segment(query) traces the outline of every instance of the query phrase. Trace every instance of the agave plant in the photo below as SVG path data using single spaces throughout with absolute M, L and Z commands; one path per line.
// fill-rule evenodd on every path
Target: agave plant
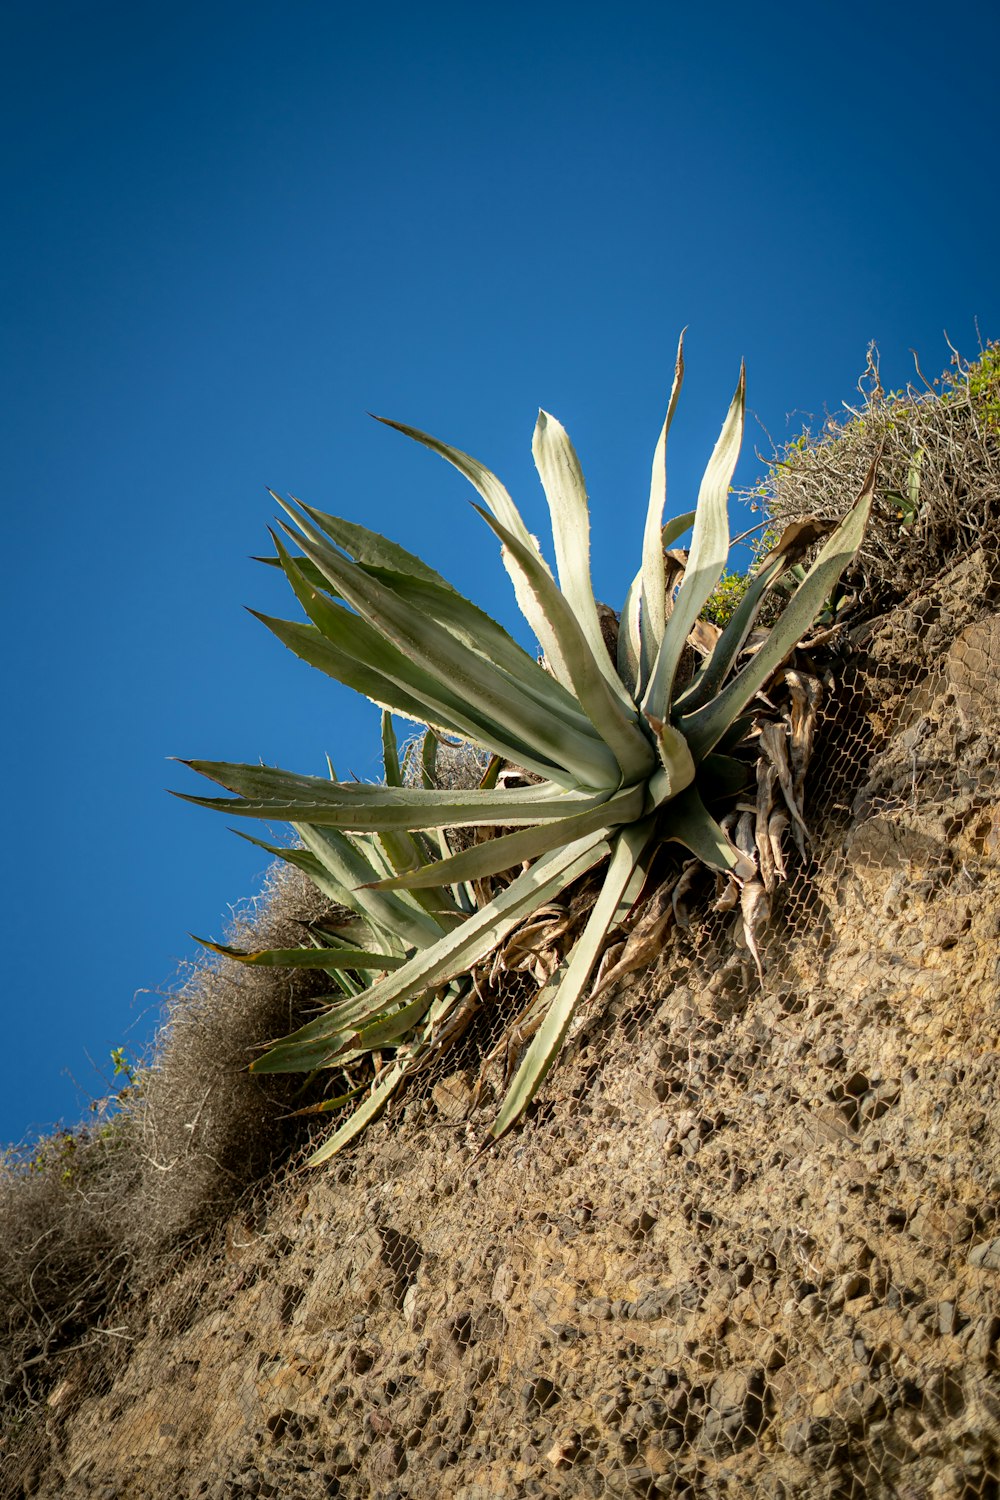
M 359 919 L 360 946 L 243 956 L 247 961 L 320 963 L 336 975 L 340 995 L 320 1015 L 254 1062 L 255 1071 L 314 1071 L 372 1054 L 382 1064 L 367 1099 L 313 1158 L 320 1161 L 347 1144 L 460 1021 L 469 1004 L 469 976 L 529 917 L 599 866 L 603 874 L 582 930 L 535 1007 L 535 1030 L 490 1130 L 498 1138 L 520 1117 L 553 1063 L 611 933 L 634 905 L 662 843 L 673 840 L 744 891 L 760 882 L 752 848 L 734 841 L 705 805 L 747 778 L 737 752 L 755 734 L 754 699 L 813 624 L 859 545 L 872 501 L 874 470 L 852 509 L 827 539 L 765 639 L 749 641 L 762 597 L 801 555 L 802 528 L 792 528 L 760 565 L 727 627 L 706 637 L 698 619 L 725 569 L 729 550 L 727 500 L 743 432 L 745 389 L 743 372 L 702 481 L 695 510 L 664 524 L 667 440 L 683 379 L 683 351 L 679 349 L 667 414 L 655 448 L 640 567 L 626 594 L 611 652 L 590 577 L 588 503 L 580 463 L 564 427 L 542 411 L 532 447 L 551 517 L 555 575 L 500 480 L 474 458 L 410 427 L 387 423 L 454 464 L 479 493 L 475 509 L 498 539 L 519 607 L 543 654 L 537 659 L 418 558 L 372 531 L 299 502 L 278 501 L 289 519 L 280 528 L 302 553 L 295 557 L 275 532 L 276 555 L 309 623 L 258 617 L 296 654 L 382 707 L 445 736 L 466 739 L 526 771 L 528 784 L 510 790 L 489 778 L 471 791 L 406 785 L 388 727 L 384 786 L 302 776 L 263 766 L 188 761 L 235 796 L 187 799 L 250 818 L 290 821 L 302 840 L 302 850 L 279 850 Z M 489 835 L 455 853 L 447 830 L 482 829 Z M 482 880 L 521 868 L 486 900 L 476 900 Z M 687 555 L 672 550 L 688 528 L 693 530 Z M 692 642 L 703 654 L 692 672 Z

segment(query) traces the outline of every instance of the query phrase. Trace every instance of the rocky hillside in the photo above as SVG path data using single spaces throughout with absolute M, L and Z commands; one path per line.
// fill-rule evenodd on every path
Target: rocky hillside
M 985 1500 L 1000 1493 L 1000 686 L 1000 557 L 994 518 L 877 618 L 854 625 L 825 662 L 826 697 L 808 789 L 809 843 L 761 940 L 764 980 L 709 881 L 690 890 L 650 966 L 594 1005 L 523 1125 L 488 1153 L 479 1150 L 493 1100 L 475 1086 L 488 1036 L 478 1035 L 329 1169 L 307 1172 L 286 1162 L 251 1189 L 209 1236 L 173 1231 L 141 1295 L 122 1292 L 44 1355 L 45 1382 L 33 1381 L 28 1354 L 9 1380 L 0 1489 L 19 1500 L 244 1500 L 250 1497 L 505 1500 L 509 1497 L 738 1496 L 816 1500 Z
M 1000 1305 L 1000 971 L 1000 826 L 996 748 L 1000 727 L 1000 579 L 979 550 L 870 633 L 831 697 L 814 800 L 815 844 L 766 943 L 764 987 L 718 917 L 677 928 L 644 981 L 611 1001 L 557 1071 L 529 1127 L 481 1157 L 468 1069 L 438 1078 L 330 1172 L 283 1175 L 207 1249 L 181 1260 L 134 1330 L 105 1390 L 91 1391 L 84 1354 L 46 1399 L 45 1443 L 11 1494 L 78 1497 L 445 1496 L 726 1495 L 973 1497 L 995 1494 L 1000 1473 L 1000 1397 L 996 1377 Z

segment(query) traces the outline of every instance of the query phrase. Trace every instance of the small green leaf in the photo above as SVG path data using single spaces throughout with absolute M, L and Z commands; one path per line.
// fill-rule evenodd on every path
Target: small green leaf
M 394 970 L 400 967 L 404 961 L 401 957 L 388 954 L 371 953 L 361 949 L 342 947 L 327 947 L 261 950 L 244 950 L 212 942 L 192 934 L 193 940 L 218 955 L 232 959 L 249 966 L 336 969 Z
M 390 713 L 384 710 L 381 719 L 381 731 L 384 775 L 386 784 L 391 787 L 402 787 L 404 783 L 402 777 L 398 753 L 398 745 Z
M 389 1101 L 405 1074 L 404 1063 L 393 1063 L 385 1071 L 374 1087 L 368 1099 L 350 1117 L 308 1160 L 308 1165 L 317 1166 L 330 1159 L 353 1140 L 374 1120 Z

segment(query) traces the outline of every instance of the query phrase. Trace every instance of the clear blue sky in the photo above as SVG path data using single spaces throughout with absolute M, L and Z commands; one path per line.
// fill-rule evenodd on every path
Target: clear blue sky
M 994 84 L 999 26 L 983 6 L 576 4 L 221 3 L 6 0 L 0 24 L 4 69 L 2 407 L 8 561 L 3 592 L 5 659 L 4 1047 L 0 1053 L 0 1142 L 82 1115 L 113 1045 L 141 1051 L 156 1020 L 156 995 L 193 951 L 188 930 L 222 937 L 229 906 L 257 890 L 263 862 L 219 817 L 168 798 L 165 786 L 197 788 L 168 755 L 256 761 L 321 772 L 324 752 L 363 777 L 377 772 L 375 712 L 290 657 L 240 606 L 294 614 L 280 580 L 248 560 L 267 547 L 268 484 L 385 531 L 417 551 L 510 625 L 515 619 L 495 550 L 456 474 L 364 415 L 374 410 L 423 427 L 488 461 L 540 523 L 529 436 L 539 404 L 564 420 L 580 452 L 593 500 L 598 593 L 617 604 L 635 563 L 651 450 L 663 414 L 678 329 L 688 324 L 688 380 L 671 457 L 671 502 L 686 509 L 745 355 L 751 409 L 777 441 L 853 396 L 869 339 L 879 341 L 887 386 L 909 378 L 913 345 L 929 374 L 948 362 L 942 331 L 973 355 L 977 334 L 1000 335 Z M 752 435 L 741 473 L 753 477 Z

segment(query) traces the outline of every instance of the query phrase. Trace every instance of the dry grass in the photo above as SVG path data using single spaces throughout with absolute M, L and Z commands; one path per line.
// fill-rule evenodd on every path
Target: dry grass
M 303 1079 L 296 1075 L 251 1075 L 247 1067 L 265 1044 L 303 1024 L 331 985 L 320 971 L 253 968 L 214 956 L 199 963 L 181 988 L 167 999 L 165 1020 L 140 1086 L 126 1098 L 125 1111 L 142 1167 L 126 1237 L 140 1259 L 156 1258 L 164 1246 L 196 1236 L 226 1215 L 243 1193 L 303 1136 L 304 1124 L 288 1115 L 318 1094 L 303 1093 Z M 305 941 L 302 923 L 327 914 L 331 907 L 299 871 L 277 863 L 270 869 L 262 897 L 236 917 L 228 941 L 243 948 L 294 947 Z
M 61 1133 L 39 1144 L 29 1161 L 7 1153 L 0 1164 L 0 1408 L 34 1403 L 60 1371 L 59 1355 L 76 1347 L 100 1346 L 106 1317 L 123 1298 L 132 1266 L 131 1256 L 114 1233 L 123 1202 L 129 1202 L 136 1185 L 136 1163 L 127 1149 L 127 1134 L 106 1124 Z
M 256 970 L 214 957 L 197 965 L 165 1003 L 166 1015 L 150 1056 L 111 1112 L 71 1131 L 60 1131 L 26 1149 L 0 1156 L 0 1443 L 44 1417 L 46 1394 L 62 1379 L 70 1359 L 84 1352 L 89 1363 L 119 1355 L 130 1315 L 162 1275 L 167 1250 L 175 1253 L 226 1218 L 238 1201 L 304 1140 L 307 1126 L 288 1117 L 302 1078 L 249 1075 L 247 1065 L 260 1045 L 304 1022 L 325 985 L 319 972 Z M 326 914 L 330 907 L 298 871 L 275 864 L 261 896 L 237 917 L 229 937 L 234 944 L 253 947 L 292 946 L 302 941 L 301 922 Z
M 490 761 L 490 753 L 468 741 L 443 738 L 438 739 L 434 764 L 433 785 L 443 789 L 471 789 L 478 785 L 487 771 Z M 403 746 L 404 775 L 407 784 L 417 786 L 422 782 L 422 759 L 428 732 L 420 729 Z
M 951 369 L 936 381 L 910 385 L 904 390 L 886 393 L 879 379 L 877 349 L 870 350 L 868 368 L 858 387 L 863 400 L 856 409 L 846 408 L 843 419 L 829 419 L 819 435 L 804 434 L 777 454 L 763 482 L 741 496 L 781 525 L 810 516 L 839 516 L 860 489 L 870 463 L 881 449 L 877 499 L 859 560 L 869 592 L 884 604 L 937 573 L 947 558 L 962 554 L 1000 526 L 1000 345 L 993 343 L 970 365 L 955 354 Z

